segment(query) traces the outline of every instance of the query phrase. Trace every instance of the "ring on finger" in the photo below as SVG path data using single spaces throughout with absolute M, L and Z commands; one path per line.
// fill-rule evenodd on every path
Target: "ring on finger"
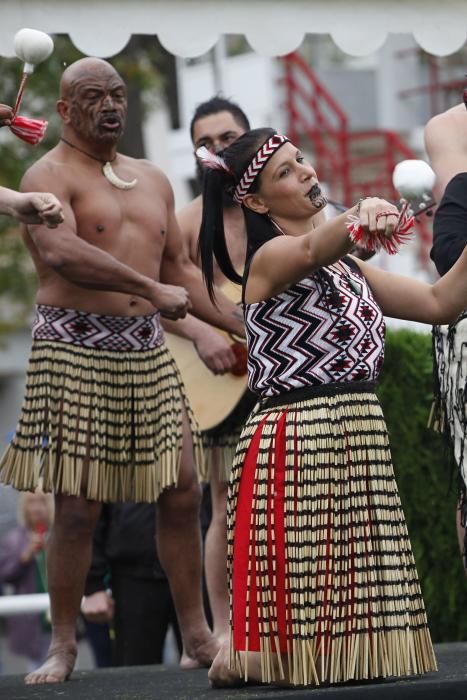
M 378 219 L 384 216 L 385 217 L 394 216 L 398 218 L 399 216 L 399 212 L 389 211 L 383 211 L 376 214 L 376 221 L 378 221 Z

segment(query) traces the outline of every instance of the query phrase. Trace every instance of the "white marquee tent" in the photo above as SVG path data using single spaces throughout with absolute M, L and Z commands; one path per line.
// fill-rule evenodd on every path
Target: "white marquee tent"
M 82 53 L 103 57 L 115 55 L 123 49 L 132 34 L 154 34 L 168 51 L 178 56 L 193 57 L 207 52 L 223 33 L 244 34 L 254 51 L 271 56 L 289 53 L 299 47 L 305 34 L 329 34 L 343 51 L 356 56 L 371 54 L 383 45 L 388 33 L 412 33 L 421 48 L 435 55 L 447 55 L 460 49 L 466 41 L 467 25 L 467 0 L 338 0 L 1 0 L 0 55 L 13 56 L 13 36 L 21 27 L 32 27 L 51 34 L 67 32 Z

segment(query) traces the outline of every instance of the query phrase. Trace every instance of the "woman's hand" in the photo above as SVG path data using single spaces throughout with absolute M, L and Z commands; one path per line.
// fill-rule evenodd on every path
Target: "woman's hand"
M 32 192 L 30 193 L 15 193 L 15 199 L 12 208 L 11 214 L 19 221 L 26 224 L 42 224 L 50 228 L 55 228 L 64 221 L 64 217 L 61 204 L 57 198 L 51 193 Z
M 359 205 L 359 209 L 357 215 L 360 220 L 361 225 L 365 234 L 371 234 L 369 235 L 379 234 L 389 239 L 392 237 L 399 221 L 399 211 L 395 205 L 390 203 L 383 199 L 375 197 L 369 197 L 362 200 Z
M 84 616 L 89 622 L 93 622 L 101 624 L 112 622 L 114 616 L 115 604 L 114 600 L 108 591 L 100 590 L 89 596 L 84 597 L 81 604 L 81 611 Z

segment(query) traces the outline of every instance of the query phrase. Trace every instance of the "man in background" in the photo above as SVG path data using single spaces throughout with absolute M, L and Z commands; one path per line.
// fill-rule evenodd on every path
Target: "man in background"
M 467 210 L 467 111 L 466 92 L 464 92 L 464 102 L 432 118 L 425 127 L 425 144 L 427 153 L 436 176 L 434 195 L 439 204 L 434 219 L 433 245 L 431 256 L 440 275 L 444 275 L 456 261 L 467 243 L 467 231 L 464 224 L 465 214 L 461 217 L 460 212 Z M 467 474 L 467 397 L 465 393 L 467 382 L 467 309 L 453 324 L 433 327 L 435 361 L 439 385 L 440 412 L 438 420 L 440 429 L 448 431 L 452 445 L 454 457 L 461 477 L 461 493 L 456 521 L 459 545 L 463 555 L 464 569 L 467 576 L 466 534 L 467 502 L 466 494 Z
M 255 402 L 253 395 L 246 389 L 244 397 L 226 420 L 211 430 L 202 433 L 206 456 L 204 479 L 209 481 L 212 505 L 212 519 L 205 538 L 205 575 L 213 621 L 213 629 L 215 636 L 222 640 L 227 635 L 229 614 L 226 567 L 227 555 L 227 486 L 236 445 L 245 419 Z M 250 128 L 249 120 L 240 107 L 230 100 L 217 96 L 198 105 L 191 120 L 190 131 L 194 151 L 203 146 L 215 154 L 221 152 Z M 209 325 L 189 314 L 186 318 L 174 322 L 163 320 L 164 329 L 190 340 L 204 364 L 215 374 L 226 374 L 236 365 L 237 360 L 230 343 Z M 236 269 L 242 272 L 246 255 L 246 236 L 244 218 L 240 207 L 227 197 L 224 201 L 224 227 L 229 254 Z M 202 197 L 198 196 L 176 215 L 192 261 L 199 266 L 198 249 L 198 239 L 202 215 Z M 214 260 L 216 285 L 221 289 L 227 280 Z M 197 177 L 201 189 L 203 174 L 202 166 L 195 154 Z M 239 286 L 238 295 L 239 303 L 241 291 Z
M 86 580 L 85 593 L 81 608 L 83 615 L 88 622 L 97 624 L 87 628 L 93 650 L 100 645 L 91 642 L 102 640 L 102 635 L 97 636 L 94 632 L 105 632 L 110 628 L 113 633 L 113 663 L 117 666 L 136 666 L 162 663 L 165 639 L 170 626 L 173 630 L 180 655 L 182 651 L 182 644 L 174 605 L 168 580 L 159 560 L 155 544 L 156 518 L 156 505 L 141 503 L 104 504 L 93 538 L 93 554 L 91 567 Z

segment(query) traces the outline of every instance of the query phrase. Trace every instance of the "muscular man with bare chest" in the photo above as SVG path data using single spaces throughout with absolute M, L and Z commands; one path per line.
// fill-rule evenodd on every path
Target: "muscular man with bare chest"
M 150 163 L 119 155 L 116 147 L 126 119 L 126 87 L 117 72 L 105 61 L 86 57 L 68 67 L 63 74 L 57 108 L 64 125 L 61 141 L 26 173 L 21 189 L 53 192 L 63 203 L 64 222 L 52 233 L 43 225 L 29 225 L 23 234 L 36 268 L 39 282 L 33 331 L 33 343 L 24 403 L 16 434 L 0 463 L 0 479 L 22 490 L 32 489 L 41 477 L 45 489 L 55 492 L 55 521 L 48 549 L 48 577 L 52 617 L 52 640 L 47 662 L 25 680 L 29 683 L 60 682 L 72 673 L 76 656 L 75 626 L 90 560 L 92 533 L 103 501 L 158 501 L 158 552 L 170 583 L 184 642 L 183 666 L 208 665 L 220 646 L 208 628 L 203 612 L 201 592 L 201 553 L 198 518 L 200 494 L 194 461 L 202 459 L 200 440 L 176 365 L 166 347 L 159 316 L 177 319 L 190 310 L 208 322 L 235 333 L 244 332 L 235 306 L 224 299 L 216 310 L 210 303 L 198 269 L 189 259 L 175 219 L 172 189 L 163 173 Z

